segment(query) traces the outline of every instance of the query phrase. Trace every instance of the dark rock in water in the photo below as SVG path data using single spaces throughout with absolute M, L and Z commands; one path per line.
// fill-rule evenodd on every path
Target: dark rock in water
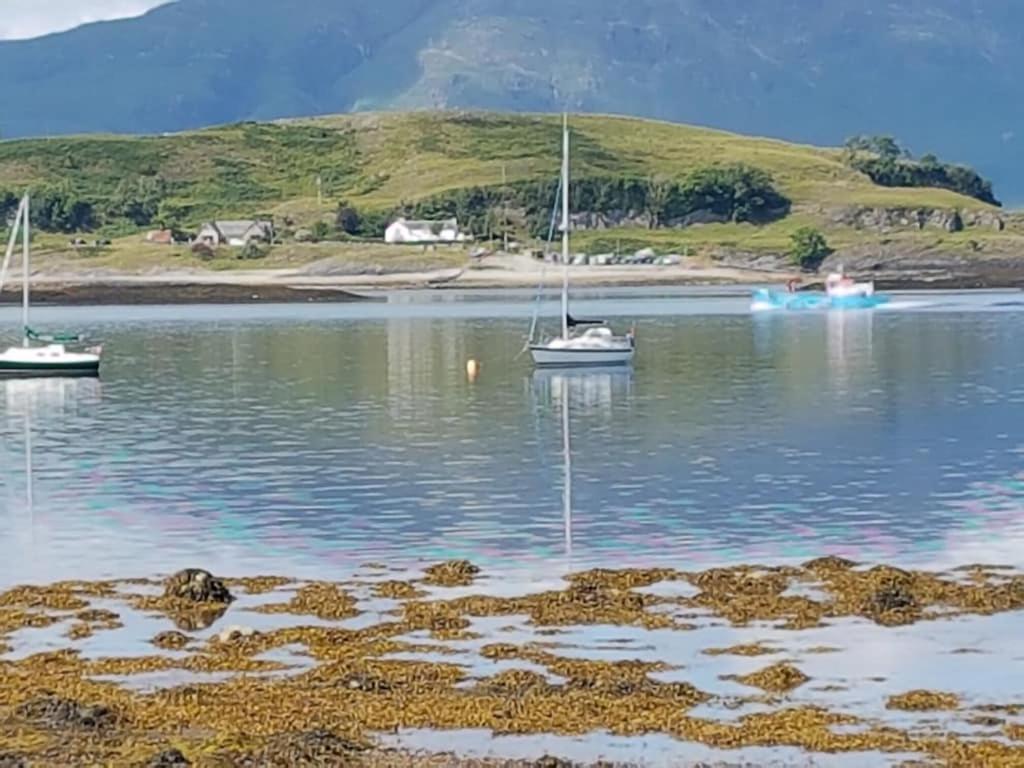
M 806 563 L 802 566 L 807 570 L 814 571 L 832 571 L 849 570 L 858 565 L 853 561 L 840 557 L 833 555 L 817 558 Z
M 151 641 L 153 645 L 165 650 L 182 650 L 192 641 L 188 636 L 180 632 L 174 631 L 166 631 L 158 634 Z
M 388 681 L 382 678 L 373 677 L 368 675 L 355 674 L 342 681 L 342 685 L 351 690 L 355 690 L 372 693 L 390 693 L 394 686 Z
M 216 603 L 227 604 L 234 600 L 224 583 L 205 570 L 197 569 L 187 569 L 177 573 L 166 581 L 164 597 L 184 600 L 201 603 Z
M 920 611 L 918 603 L 914 596 L 905 586 L 898 584 L 892 584 L 881 588 L 871 596 L 863 612 L 878 623 L 891 626 L 896 625 L 913 623 L 917 618 Z
M 872 607 L 879 612 L 885 612 L 915 608 L 917 604 L 916 600 L 912 594 L 903 587 L 899 585 L 893 585 L 879 590 L 874 596 L 872 600 Z
M 19 755 L 11 753 L 0 753 L 0 768 L 28 768 L 27 760 Z
M 291 734 L 283 734 L 275 737 L 259 752 L 250 754 L 235 760 L 232 764 L 241 768 L 267 768 L 274 767 L 291 768 L 301 766 L 343 766 L 349 764 L 354 754 L 369 750 L 368 745 L 346 739 L 326 730 L 321 729 L 303 733 Z
M 15 711 L 20 718 L 45 727 L 60 729 L 73 728 L 93 730 L 100 730 L 113 727 L 117 722 L 117 716 L 112 710 L 104 706 L 89 706 L 53 695 L 44 695 L 21 704 Z
M 146 764 L 146 768 L 186 768 L 193 764 L 185 756 L 182 752 L 176 749 L 170 749 L 156 755 Z
M 480 568 L 465 560 L 454 560 L 427 567 L 425 583 L 437 586 L 451 587 L 460 586 L 468 586 L 472 584 L 474 577 L 480 573 Z
M 575 763 L 555 757 L 546 755 L 532 763 L 532 768 L 575 768 Z

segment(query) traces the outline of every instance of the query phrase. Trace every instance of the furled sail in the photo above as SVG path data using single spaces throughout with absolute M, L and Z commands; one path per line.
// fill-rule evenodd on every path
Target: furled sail
M 24 330 L 27 339 L 44 343 L 58 344 L 75 343 L 81 342 L 85 337 L 78 334 L 66 333 L 40 334 L 27 326 Z

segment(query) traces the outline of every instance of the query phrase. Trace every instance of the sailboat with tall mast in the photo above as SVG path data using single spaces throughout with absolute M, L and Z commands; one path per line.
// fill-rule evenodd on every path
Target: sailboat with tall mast
M 82 352 L 69 352 L 64 344 L 81 342 L 80 336 L 70 334 L 40 335 L 29 326 L 30 302 L 30 201 L 27 193 L 20 202 L 13 224 L 3 264 L 0 270 L 0 292 L 3 287 L 20 230 L 23 239 L 22 260 L 22 344 L 8 349 L 0 354 L 0 377 L 98 376 L 102 351 L 100 347 L 89 348 Z M 34 346 L 32 342 L 42 342 L 44 346 Z
M 570 215 L 570 143 L 568 116 L 563 115 L 563 142 L 561 179 L 562 215 L 562 250 L 561 257 L 563 277 L 562 284 L 561 335 L 536 344 L 530 339 L 530 349 L 535 365 L 558 367 L 627 365 L 633 361 L 636 349 L 635 339 L 632 332 L 624 336 L 616 336 L 602 320 L 578 320 L 572 317 L 569 310 L 569 273 L 571 220 Z M 579 334 L 573 333 L 579 326 L 594 326 Z

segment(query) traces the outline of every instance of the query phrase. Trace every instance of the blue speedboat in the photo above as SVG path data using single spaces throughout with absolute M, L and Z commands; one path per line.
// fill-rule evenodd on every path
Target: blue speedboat
M 826 282 L 826 290 L 822 292 L 797 292 L 793 290 L 784 291 L 768 289 L 758 289 L 753 292 L 751 311 L 784 310 L 869 309 L 885 304 L 890 300 L 887 296 L 875 294 L 873 282 L 856 283 L 841 272 L 828 275 Z
M 785 310 L 869 309 L 888 303 L 889 298 L 883 295 L 857 296 L 830 296 L 824 292 L 803 292 L 795 293 L 766 289 L 754 290 L 751 307 L 752 311 Z

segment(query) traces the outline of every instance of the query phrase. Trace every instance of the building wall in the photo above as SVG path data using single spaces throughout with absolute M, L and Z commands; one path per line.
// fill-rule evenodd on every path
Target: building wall
M 209 226 L 205 226 L 198 232 L 196 240 L 201 241 L 207 241 L 215 246 L 220 244 L 220 239 L 218 231 L 214 228 Z

